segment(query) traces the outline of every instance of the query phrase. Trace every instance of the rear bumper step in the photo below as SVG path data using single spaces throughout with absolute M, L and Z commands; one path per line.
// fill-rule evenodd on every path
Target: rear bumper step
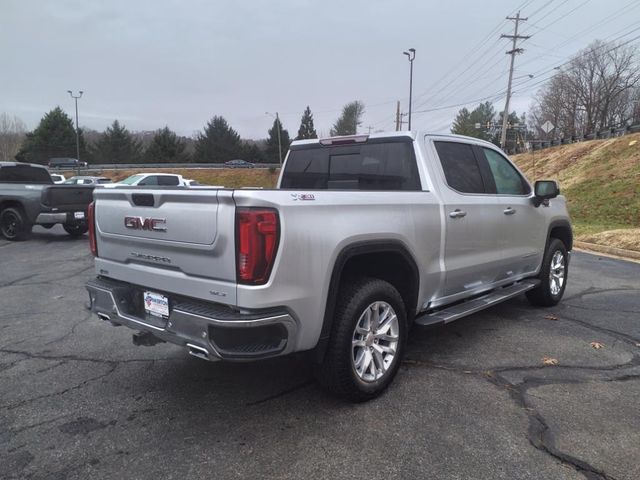
M 478 297 L 437 310 L 432 312 L 428 312 L 419 316 L 415 319 L 415 323 L 424 326 L 437 324 L 448 323 L 502 302 L 532 289 L 539 285 L 540 281 L 537 279 L 528 279 L 513 284 L 509 286 L 497 289 Z
M 186 347 L 191 355 L 211 361 L 220 360 L 242 361 L 284 355 L 293 351 L 297 330 L 297 324 L 288 312 L 282 309 L 241 313 L 221 304 L 206 303 L 183 297 L 168 295 L 170 299 L 170 313 L 168 318 L 162 318 L 143 313 L 142 297 L 143 287 L 99 277 L 85 284 L 89 294 L 89 308 L 101 319 L 116 325 L 123 325 L 139 331 L 132 340 L 137 345 L 152 345 L 163 341 Z

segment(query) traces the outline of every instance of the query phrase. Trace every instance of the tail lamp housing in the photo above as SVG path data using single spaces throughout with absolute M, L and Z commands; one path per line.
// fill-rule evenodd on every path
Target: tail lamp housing
M 98 254 L 97 249 L 97 243 L 95 225 L 95 202 L 91 202 L 88 207 L 87 212 L 87 216 L 89 239 L 90 251 L 95 258 Z
M 236 254 L 237 282 L 242 284 L 255 285 L 261 285 L 267 283 L 275 261 L 279 242 L 280 232 L 279 214 L 277 210 L 270 208 L 241 207 L 236 209 Z

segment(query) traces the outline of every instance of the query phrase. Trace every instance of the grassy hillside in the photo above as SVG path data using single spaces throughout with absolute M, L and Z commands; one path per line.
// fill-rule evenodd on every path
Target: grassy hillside
M 535 152 L 517 155 L 512 158 L 530 179 L 555 179 L 559 181 L 562 193 L 567 197 L 569 208 L 578 237 L 586 241 L 596 241 L 624 248 L 640 249 L 640 147 L 640 133 L 612 139 L 592 141 L 555 147 Z M 626 230 L 622 235 L 601 233 L 618 229 Z M 616 236 L 625 238 L 624 245 L 620 244 L 616 245 Z

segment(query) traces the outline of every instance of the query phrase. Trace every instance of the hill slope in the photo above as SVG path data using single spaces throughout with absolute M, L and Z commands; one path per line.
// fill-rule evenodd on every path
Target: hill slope
M 559 181 L 562 193 L 567 199 L 570 213 L 574 223 L 575 232 L 579 239 L 631 249 L 640 250 L 640 134 L 633 134 L 622 137 L 605 140 L 597 140 L 555 147 L 530 153 L 516 155 L 511 157 L 530 179 L 555 179 Z M 610 231 L 624 229 L 620 234 Z

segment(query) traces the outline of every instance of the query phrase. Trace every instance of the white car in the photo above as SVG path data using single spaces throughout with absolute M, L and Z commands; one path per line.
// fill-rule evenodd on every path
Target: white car
M 60 174 L 50 174 L 54 184 L 59 184 L 63 183 L 66 179 L 64 175 Z
M 110 186 L 119 186 L 123 185 L 132 186 L 188 186 L 182 175 L 166 173 L 141 173 L 139 174 L 135 174 Z

